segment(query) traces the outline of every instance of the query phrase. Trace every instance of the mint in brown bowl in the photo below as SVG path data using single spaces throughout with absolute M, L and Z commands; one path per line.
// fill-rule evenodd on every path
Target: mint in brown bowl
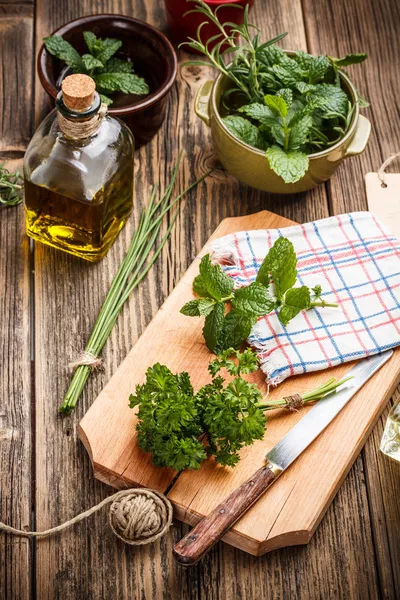
M 45 38 L 45 43 L 39 51 L 37 66 L 41 83 L 48 94 L 55 101 L 64 77 L 74 72 L 83 72 L 93 75 L 99 92 L 109 107 L 110 114 L 120 118 L 128 125 L 134 134 L 136 146 L 146 144 L 157 132 L 165 118 L 167 96 L 175 80 L 177 72 L 177 59 L 173 47 L 166 37 L 158 30 L 144 21 L 120 15 L 104 14 L 79 18 L 64 25 Z

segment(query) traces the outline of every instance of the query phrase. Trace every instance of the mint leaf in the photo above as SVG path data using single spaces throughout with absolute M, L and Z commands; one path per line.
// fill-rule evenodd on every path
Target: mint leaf
M 297 257 L 292 243 L 287 238 L 279 237 L 269 251 L 262 264 L 257 275 L 256 282 L 262 283 L 268 279 L 271 274 L 275 287 L 275 293 L 278 299 L 282 298 L 285 292 L 295 284 L 297 275 Z
M 247 105 L 243 106 L 238 109 L 239 112 L 243 112 L 248 117 L 258 121 L 262 124 L 268 127 L 272 125 L 276 124 L 277 118 L 273 112 L 268 106 L 258 103 L 254 103 Z
M 310 84 L 315 84 L 323 81 L 329 69 L 333 68 L 330 61 L 326 56 L 320 55 L 322 56 L 312 57 L 309 66 L 309 76 L 308 76 Z
M 100 96 L 101 102 L 107 106 L 111 105 L 113 101 L 112 100 L 112 99 L 107 96 L 103 94 L 99 94 Z
M 104 71 L 102 72 L 109 73 L 131 73 L 133 68 L 133 63 L 125 60 L 123 60 L 117 57 L 113 56 L 106 63 L 104 67 Z
M 269 131 L 271 135 L 276 143 L 282 146 L 284 146 L 286 137 L 285 130 L 283 124 L 278 122 L 271 127 L 270 127 Z
M 303 310 L 310 308 L 310 291 L 308 287 L 302 286 L 303 287 L 290 289 L 285 293 L 284 304 L 280 307 L 279 314 L 279 318 L 283 325 L 287 325 L 291 319 L 292 319 Z
M 310 96 L 311 99 L 315 99 L 319 102 L 324 114 L 337 113 L 346 116 L 348 111 L 348 104 L 349 100 L 347 95 L 340 87 L 330 84 L 323 83 L 317 86 Z
M 288 106 L 284 98 L 277 96 L 270 95 L 266 95 L 264 98 L 265 103 L 270 109 L 283 118 L 287 116 L 288 110 Z
M 311 84 L 303 82 L 298 82 L 295 87 L 301 94 L 306 94 L 310 92 L 315 91 L 316 87 L 314 84 Z
M 212 353 L 217 353 L 218 342 L 219 342 L 224 326 L 224 319 L 225 307 L 223 303 L 217 303 L 211 313 L 206 316 L 205 323 L 203 329 L 203 335 L 206 342 L 207 347 Z
M 300 180 L 307 171 L 309 163 L 308 156 L 305 154 L 296 150 L 291 150 L 286 153 L 283 149 L 276 146 L 272 146 L 267 150 L 266 154 L 270 165 L 273 171 L 278 175 L 287 183 L 294 183 Z
M 224 123 L 231 132 L 235 136 L 242 141 L 258 149 L 266 149 L 266 144 L 258 128 L 249 121 L 239 116 L 227 116 L 222 119 Z
M 309 69 L 311 64 L 314 57 L 311 55 L 303 51 L 299 51 L 294 55 L 293 59 L 300 67 L 303 71 L 307 72 Z
M 342 68 L 343 67 L 347 67 L 354 64 L 358 64 L 364 62 L 367 58 L 369 54 L 361 53 L 355 53 L 351 54 L 347 54 L 343 57 L 338 59 L 332 59 L 332 61 L 336 67 Z
M 90 53 L 93 55 L 95 51 L 95 47 L 97 40 L 97 36 L 93 33 L 89 31 L 84 31 L 83 34 L 84 39 Z
M 98 45 L 99 49 L 96 54 L 96 57 L 104 64 L 117 52 L 122 45 L 122 41 L 115 39 L 107 38 L 103 40 L 98 39 L 95 45 Z
M 74 73 L 82 72 L 84 68 L 81 58 L 78 52 L 66 41 L 62 37 L 54 34 L 53 36 L 45 37 L 43 41 L 46 49 L 49 53 L 63 61 L 69 66 Z
M 206 254 L 201 260 L 200 265 L 200 273 L 205 287 L 209 295 L 216 300 L 222 300 L 231 296 L 233 288 L 233 280 L 225 273 L 223 271 L 219 265 L 213 265 L 210 259 L 210 255 Z
M 232 303 L 233 308 L 236 314 L 244 316 L 253 316 L 257 318 L 265 315 L 272 311 L 275 307 L 275 302 L 270 296 L 266 287 L 262 283 L 256 282 L 252 282 L 249 286 L 240 288 L 236 290 Z
M 272 66 L 286 61 L 287 57 L 286 53 L 279 47 L 274 45 L 266 47 L 265 44 L 259 47 L 256 52 L 256 55 L 259 62 L 266 67 L 272 67 Z
M 87 71 L 91 71 L 92 69 L 99 68 L 103 68 L 103 63 L 96 58 L 90 54 L 83 54 L 81 58 L 84 66 Z
M 193 292 L 198 295 L 202 297 L 210 297 L 210 295 L 208 291 L 202 276 L 198 275 L 199 276 L 196 276 L 193 282 Z
M 231 310 L 225 317 L 223 321 L 223 327 L 220 335 L 219 342 L 216 348 L 217 354 L 229 348 L 239 349 L 243 342 L 249 337 L 252 328 L 256 321 L 256 317 L 249 315 L 241 315 L 235 312 L 235 310 Z
M 282 97 L 285 101 L 288 107 L 290 107 L 293 101 L 293 91 L 289 88 L 281 88 L 277 93 L 277 97 Z
M 272 66 L 272 70 L 275 75 L 281 82 L 283 87 L 288 87 L 290 88 L 295 86 L 297 82 L 301 81 L 305 78 L 305 73 L 295 61 L 291 59 L 283 64 Z
M 127 94 L 144 95 L 149 93 L 149 87 L 144 79 L 134 74 L 122 73 L 101 73 L 101 74 L 93 76 L 96 84 L 102 91 L 111 92 L 120 91 Z
M 307 143 L 308 139 L 308 135 L 310 131 L 313 124 L 312 116 L 306 115 L 294 124 L 290 131 L 289 138 L 289 148 L 292 150 L 297 149 Z
M 206 316 L 211 313 L 215 305 L 215 301 L 213 299 L 205 298 L 201 298 L 190 301 L 184 305 L 180 311 L 183 314 L 187 316 Z

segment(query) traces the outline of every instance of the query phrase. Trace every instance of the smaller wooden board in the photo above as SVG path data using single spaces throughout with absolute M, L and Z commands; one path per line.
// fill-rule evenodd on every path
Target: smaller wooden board
M 294 425 L 308 409 L 293 413 L 277 410 L 269 417 L 265 438 L 242 451 L 240 463 L 233 469 L 220 467 L 210 459 L 197 471 L 182 472 L 179 476 L 171 469 L 153 467 L 150 456 L 138 448 L 135 429 L 136 413 L 128 407 L 128 399 L 138 383 L 143 383 L 146 369 L 157 361 L 167 365 L 174 372 L 189 371 L 195 389 L 209 381 L 207 367 L 211 356 L 202 339 L 203 320 L 186 318 L 179 311 L 183 304 L 192 298 L 192 281 L 198 271 L 200 257 L 210 250 L 210 241 L 226 234 L 246 229 L 289 227 L 293 222 L 266 211 L 252 215 L 224 220 L 185 274 L 80 423 L 79 432 L 92 460 L 95 477 L 115 487 L 144 486 L 166 492 L 174 507 L 176 517 L 191 524 L 196 523 L 261 466 L 265 455 Z M 223 540 L 256 556 L 276 548 L 308 542 L 356 457 L 360 451 L 398 381 L 400 369 L 400 354 L 398 349 L 387 364 L 363 387 L 330 425 L 277 482 L 237 523 Z M 327 372 L 319 372 L 288 379 L 270 394 L 274 398 L 312 389 L 327 379 Z M 329 376 L 343 377 L 353 364 L 349 363 L 329 370 Z M 253 378 L 258 385 L 265 388 L 264 376 L 260 370 Z

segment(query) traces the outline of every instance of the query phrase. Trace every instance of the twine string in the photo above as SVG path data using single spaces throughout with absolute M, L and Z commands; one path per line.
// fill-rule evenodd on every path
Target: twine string
M 387 187 L 386 173 L 385 172 L 386 167 L 398 157 L 400 156 L 400 152 L 396 152 L 398 153 L 393 154 L 386 159 L 378 170 L 377 174 L 379 179 L 380 180 L 383 187 Z
M 285 403 L 285 408 L 296 413 L 304 404 L 302 397 L 300 394 L 294 394 L 284 398 L 286 405 Z
M 88 119 L 79 121 L 74 121 L 65 117 L 59 111 L 57 114 L 59 127 L 67 137 L 74 139 L 81 139 L 86 138 L 94 134 L 98 129 L 107 113 L 107 104 L 101 104 L 100 108 L 94 116 Z
M 160 538 L 167 532 L 171 525 L 173 516 L 173 510 L 170 501 L 162 494 L 154 490 L 137 488 L 120 491 L 102 501 L 98 504 L 73 518 L 55 527 L 41 532 L 27 531 L 14 528 L 0 521 L 0 531 L 18 536 L 42 538 L 52 535 L 69 528 L 92 515 L 108 504 L 112 503 L 109 512 L 109 524 L 115 535 L 126 543 L 134 546 L 148 544 Z
M 103 360 L 99 357 L 86 350 L 83 350 L 76 359 L 76 360 L 69 363 L 69 367 L 74 370 L 80 366 L 87 366 L 92 369 L 96 369 L 100 368 L 103 364 Z

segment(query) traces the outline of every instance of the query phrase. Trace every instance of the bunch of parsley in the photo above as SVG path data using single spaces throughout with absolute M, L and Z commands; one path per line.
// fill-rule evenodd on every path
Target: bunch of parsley
M 322 290 L 320 284 L 310 290 L 307 286 L 295 287 L 297 275 L 297 257 L 292 243 L 287 238 L 279 237 L 269 251 L 260 267 L 255 281 L 249 285 L 235 289 L 233 281 L 218 264 L 213 265 L 208 254 L 201 259 L 200 272 L 193 282 L 193 291 L 199 297 L 186 303 L 181 310 L 184 315 L 205 317 L 203 333 L 208 349 L 218 355 L 229 348 L 238 349 L 249 336 L 252 328 L 259 318 L 276 310 L 280 320 L 285 327 L 300 311 L 316 307 L 337 307 L 337 304 L 329 304 L 321 299 Z M 231 309 L 225 312 L 228 305 Z
M 229 349 L 222 357 L 211 362 L 209 366 L 212 382 L 204 386 L 195 394 L 188 374 L 184 372 L 175 375 L 165 366 L 157 364 L 147 370 L 145 384 L 136 386 L 136 395 L 130 395 L 130 408 L 139 406 L 137 430 L 139 447 L 144 451 L 151 452 L 153 464 L 157 466 L 171 467 L 178 471 L 199 468 L 203 460 L 214 455 L 216 462 L 222 465 L 234 466 L 239 460 L 239 450 L 264 436 L 266 419 L 260 407 L 262 395 L 259 389 L 242 378 L 241 374 L 254 372 L 257 368 L 257 358 L 254 352 L 248 349 L 241 353 Z M 234 376 L 233 380 L 226 385 L 223 377 L 217 374 L 222 368 L 226 368 L 230 375 Z M 231 359 L 232 354 L 237 358 L 237 362 Z
M 301 51 L 290 56 L 275 44 L 287 34 L 282 34 L 267 42 L 261 44 L 259 30 L 248 22 L 248 6 L 245 10 L 243 25 L 235 26 L 231 23 L 220 23 L 217 8 L 214 13 L 202 0 L 189 0 L 197 5 L 193 11 L 204 15 L 207 20 L 198 28 L 197 39 L 189 38 L 188 46 L 206 55 L 210 62 L 192 61 L 184 64 L 211 64 L 231 80 L 232 86 L 222 95 L 222 112 L 225 111 L 224 123 L 237 138 L 258 149 L 264 150 L 271 169 L 287 183 L 294 183 L 303 177 L 309 166 L 308 155 L 328 148 L 342 139 L 351 124 L 355 106 L 342 88 L 340 73 L 342 68 L 362 62 L 367 58 L 367 54 L 350 54 L 338 60 L 325 55 L 313 56 Z M 220 33 L 204 43 L 202 39 L 202 27 L 211 21 L 218 27 Z M 364 100 L 358 98 L 359 106 L 369 106 Z M 231 64 L 225 65 L 225 55 L 230 55 Z
M 102 102 L 109 105 L 114 101 L 107 95 L 116 92 L 121 92 L 126 94 L 145 95 L 149 94 L 149 87 L 143 78 L 133 73 L 133 63 L 127 60 L 123 60 L 115 55 L 122 45 L 120 40 L 110 38 L 100 39 L 93 32 L 85 31 L 83 36 L 89 52 L 81 55 L 65 40 L 60 36 L 55 35 L 44 38 L 44 44 L 47 51 L 54 56 L 66 63 L 72 73 L 80 73 L 89 75 L 95 81 L 97 90 L 100 94 Z
M 257 385 L 248 383 L 241 375 L 257 371 L 258 361 L 256 353 L 248 347 L 243 353 L 230 348 L 210 362 L 208 368 L 213 381 L 194 392 L 188 373 L 184 372 L 175 375 L 165 366 L 158 363 L 147 370 L 145 384 L 136 386 L 136 395 L 130 395 L 130 408 L 139 407 L 137 424 L 138 442 L 141 449 L 152 454 L 152 461 L 155 466 L 170 467 L 178 471 L 185 469 L 197 469 L 206 458 L 213 456 L 218 464 L 234 467 L 240 459 L 239 450 L 264 437 L 266 422 L 265 412 L 288 407 L 287 398 L 272 400 L 264 398 Z M 332 393 L 352 377 L 339 380 L 333 377 L 314 390 L 300 394 L 303 404 L 313 403 Z M 220 373 L 224 368 L 233 379 L 227 385 Z

